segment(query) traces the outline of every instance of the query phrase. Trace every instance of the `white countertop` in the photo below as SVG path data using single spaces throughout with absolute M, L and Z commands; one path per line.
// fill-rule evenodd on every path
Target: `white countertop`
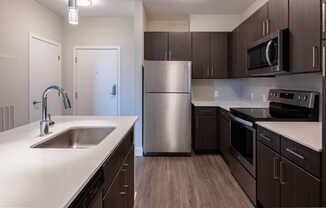
M 257 122 L 256 124 L 265 128 L 271 131 L 287 138 L 293 141 L 303 145 L 309 148 L 318 152 L 322 152 L 322 123 L 320 122 Z
M 0 133 L 0 208 L 55 208 L 68 207 L 82 189 L 101 166 L 126 134 L 135 124 L 137 117 L 82 117 L 64 116 L 52 118 L 56 123 L 51 130 L 52 134 L 45 137 L 39 137 L 39 122 L 32 123 L 12 130 L 7 132 Z M 48 139 L 61 132 L 74 127 L 115 127 L 117 128 L 98 145 L 87 149 L 34 149 L 29 147 L 35 144 Z
M 256 103 L 249 100 L 239 99 L 234 99 L 214 100 L 216 101 L 208 100 L 198 100 L 194 99 L 193 101 L 192 99 L 192 104 L 197 107 L 220 107 L 228 111 L 231 109 L 229 108 L 264 108 L 268 107 L 269 103 Z

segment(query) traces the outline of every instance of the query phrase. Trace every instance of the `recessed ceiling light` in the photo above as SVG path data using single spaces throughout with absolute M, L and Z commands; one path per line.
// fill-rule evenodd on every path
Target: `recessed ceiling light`
M 90 0 L 77 0 L 77 5 L 80 6 L 86 6 L 84 7 L 88 6 L 91 6 L 92 5 L 92 1 Z

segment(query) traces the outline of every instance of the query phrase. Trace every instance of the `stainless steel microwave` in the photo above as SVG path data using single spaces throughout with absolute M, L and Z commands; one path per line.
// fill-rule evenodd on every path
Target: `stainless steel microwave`
M 287 28 L 271 34 L 258 41 L 255 42 L 248 47 L 247 54 L 247 68 L 249 76 L 271 76 L 279 74 L 288 72 L 289 68 L 288 66 L 289 62 L 289 33 Z

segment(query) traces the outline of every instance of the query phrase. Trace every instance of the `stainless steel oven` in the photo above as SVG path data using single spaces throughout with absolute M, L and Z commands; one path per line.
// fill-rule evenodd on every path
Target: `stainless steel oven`
M 252 176 L 256 178 L 256 130 L 253 122 L 248 121 L 230 114 L 231 130 L 231 152 L 235 158 L 237 158 L 239 161 Z
M 282 73 L 286 73 L 288 71 L 289 53 L 289 33 L 287 28 L 271 34 L 258 41 L 255 42 L 248 47 L 247 54 L 247 64 L 248 74 L 251 76 L 270 76 Z

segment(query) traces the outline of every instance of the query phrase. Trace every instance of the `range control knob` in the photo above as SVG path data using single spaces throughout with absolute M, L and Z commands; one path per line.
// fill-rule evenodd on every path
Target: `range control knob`
M 302 97 L 300 96 L 298 96 L 298 100 L 301 101 Z
M 304 101 L 308 101 L 308 96 L 304 96 L 303 100 L 304 98 Z

